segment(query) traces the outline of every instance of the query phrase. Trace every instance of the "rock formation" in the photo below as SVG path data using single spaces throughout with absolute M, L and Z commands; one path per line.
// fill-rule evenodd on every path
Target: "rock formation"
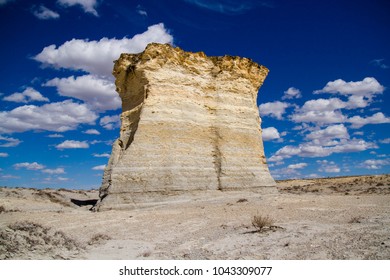
M 255 63 L 249 59 L 229 56 L 217 57 L 207 57 L 203 52 L 191 53 L 169 45 L 149 44 L 143 52 L 138 54 L 122 54 L 115 63 L 113 74 L 116 78 L 116 86 L 122 102 L 120 137 L 113 143 L 112 153 L 104 173 L 97 209 L 112 209 L 127 208 L 170 200 L 199 191 L 214 190 L 237 190 L 249 188 L 273 187 L 275 183 L 269 172 L 264 154 L 258 109 L 256 100 L 258 91 L 268 73 L 268 69 Z

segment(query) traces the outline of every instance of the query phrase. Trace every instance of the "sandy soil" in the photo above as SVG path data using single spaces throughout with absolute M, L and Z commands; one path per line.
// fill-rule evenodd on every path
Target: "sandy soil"
M 134 210 L 95 212 L 88 211 L 98 196 L 98 191 L 84 191 L 44 189 L 0 188 L 0 259 L 390 259 L 390 175 L 279 181 L 276 192 L 265 194 L 247 191 L 235 192 L 211 192 L 194 195 L 191 200 L 183 201 Z M 274 220 L 272 227 L 266 227 L 259 231 L 251 224 L 254 216 L 268 216 Z

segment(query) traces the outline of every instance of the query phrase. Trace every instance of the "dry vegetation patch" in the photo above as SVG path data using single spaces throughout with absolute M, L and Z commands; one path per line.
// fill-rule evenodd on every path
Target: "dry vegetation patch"
M 68 237 L 63 231 L 55 231 L 48 227 L 29 221 L 21 221 L 8 225 L 5 229 L 0 229 L 0 259 L 26 259 L 30 252 L 34 259 L 44 258 L 45 259 L 63 259 L 70 258 L 84 249 L 78 242 L 73 239 Z

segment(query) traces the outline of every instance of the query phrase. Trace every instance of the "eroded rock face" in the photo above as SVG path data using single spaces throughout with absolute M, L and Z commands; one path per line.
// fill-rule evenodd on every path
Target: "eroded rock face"
M 101 199 L 96 208 L 100 209 L 127 208 L 174 199 L 188 193 L 209 190 L 237 190 L 245 188 L 273 187 L 275 183 L 269 172 L 264 154 L 260 125 L 260 119 L 256 102 L 258 90 L 268 73 L 268 69 L 253 62 L 246 58 L 228 56 L 218 57 L 208 57 L 203 53 L 190 53 L 169 45 L 149 44 L 141 54 L 122 54 L 115 63 L 113 74 L 116 78 L 117 90 L 122 100 L 122 107 L 120 136 L 113 145 L 111 157 L 104 172 L 103 181 L 100 191 Z

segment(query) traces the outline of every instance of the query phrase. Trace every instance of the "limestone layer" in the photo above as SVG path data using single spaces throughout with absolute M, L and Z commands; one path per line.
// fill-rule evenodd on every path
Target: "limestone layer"
M 268 73 L 268 69 L 255 63 L 249 59 L 229 56 L 217 57 L 208 57 L 202 52 L 195 53 L 187 52 L 169 45 L 149 44 L 143 52 L 138 54 L 122 54 L 115 63 L 113 74 L 116 78 L 117 91 L 122 99 L 122 107 L 120 136 L 113 145 L 111 156 L 104 172 L 97 209 L 113 209 L 134 207 L 163 201 L 193 192 L 212 190 L 237 190 L 247 188 L 272 187 L 275 183 L 269 172 L 264 154 L 260 125 L 261 121 L 256 103 L 258 90 Z

